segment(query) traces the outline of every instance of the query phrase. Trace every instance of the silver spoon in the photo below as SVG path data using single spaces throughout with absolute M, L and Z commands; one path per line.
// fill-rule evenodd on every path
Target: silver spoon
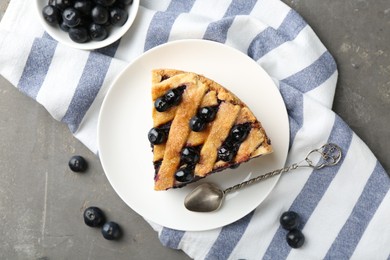
M 196 212 L 210 212 L 218 210 L 221 206 L 224 200 L 225 196 L 229 193 L 271 177 L 294 170 L 300 167 L 311 167 L 314 169 L 320 169 L 329 166 L 336 165 L 342 157 L 342 149 L 337 145 L 332 143 L 328 143 L 317 149 L 310 151 L 302 161 L 281 169 L 275 170 L 243 182 L 223 190 L 213 183 L 202 183 L 186 196 L 184 203 L 185 206 L 188 210 Z M 313 163 L 315 155 L 319 161 L 316 165 Z

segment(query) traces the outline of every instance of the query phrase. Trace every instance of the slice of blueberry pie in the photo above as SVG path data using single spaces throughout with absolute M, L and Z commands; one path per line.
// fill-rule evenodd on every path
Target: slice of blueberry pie
M 148 134 L 148 138 L 153 148 L 153 159 L 155 170 L 155 190 L 165 190 L 176 187 L 181 187 L 215 172 L 234 167 L 253 158 L 273 152 L 271 143 L 261 124 L 247 106 L 232 93 L 214 81 L 196 73 L 167 69 L 160 69 L 152 71 L 152 98 L 154 106 L 152 110 L 153 126 Z

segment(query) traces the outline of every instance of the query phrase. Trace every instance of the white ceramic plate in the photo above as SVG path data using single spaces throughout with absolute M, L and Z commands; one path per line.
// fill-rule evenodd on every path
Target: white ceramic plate
M 150 50 L 142 55 L 125 69 L 112 85 L 103 102 L 98 125 L 98 138 L 100 158 L 108 180 L 121 198 L 135 211 L 148 220 L 172 229 L 192 231 L 208 230 L 226 225 L 239 219 L 253 210 L 264 200 L 274 187 L 280 177 L 275 177 L 228 195 L 224 204 L 220 210 L 212 213 L 197 213 L 188 211 L 183 205 L 185 196 L 201 182 L 208 181 L 217 183 L 224 189 L 245 180 L 284 166 L 288 151 L 289 137 L 288 119 L 285 106 L 281 96 L 273 81 L 259 65 L 242 53 L 230 47 L 215 42 L 200 40 L 183 40 L 165 44 Z M 158 68 L 173 68 L 202 74 L 218 82 L 233 92 L 252 109 L 254 113 L 262 123 L 272 141 L 274 153 L 248 162 L 233 170 L 227 170 L 220 172 L 180 189 L 173 189 L 166 191 L 154 191 L 154 170 L 152 162 L 152 152 L 146 135 L 152 126 L 151 109 L 151 70 Z
M 71 40 L 66 32 L 62 31 L 58 26 L 53 26 L 49 24 L 45 21 L 43 17 L 42 12 L 43 7 L 48 4 L 48 0 L 34 0 L 35 2 L 36 14 L 45 30 L 51 37 L 61 43 L 73 48 L 81 49 L 86 50 L 92 50 L 97 49 L 108 46 L 116 41 L 122 37 L 129 29 L 133 23 L 138 11 L 139 7 L 139 0 L 134 0 L 132 4 L 128 6 L 128 18 L 125 24 L 121 27 L 111 27 L 110 29 L 109 36 L 105 40 L 101 41 L 92 41 L 85 43 L 77 43 Z

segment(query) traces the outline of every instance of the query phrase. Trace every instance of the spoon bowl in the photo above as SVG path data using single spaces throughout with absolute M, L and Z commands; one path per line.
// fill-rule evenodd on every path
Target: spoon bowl
M 184 204 L 187 209 L 191 211 L 198 212 L 210 212 L 218 210 L 221 206 L 225 196 L 225 193 L 216 185 L 212 183 L 203 183 L 195 188 L 192 192 L 187 195 L 185 199 Z

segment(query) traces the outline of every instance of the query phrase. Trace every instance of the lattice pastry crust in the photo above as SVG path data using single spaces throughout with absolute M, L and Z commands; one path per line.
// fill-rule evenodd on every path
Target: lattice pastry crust
M 153 160 L 155 168 L 155 190 L 165 190 L 175 187 L 180 187 L 204 177 L 214 172 L 223 170 L 230 167 L 234 167 L 253 158 L 273 152 L 271 142 L 261 124 L 250 110 L 239 98 L 216 82 L 201 75 L 195 73 L 169 69 L 157 69 L 152 71 L 152 94 L 153 106 L 152 111 L 153 127 L 147 135 L 153 147 Z

